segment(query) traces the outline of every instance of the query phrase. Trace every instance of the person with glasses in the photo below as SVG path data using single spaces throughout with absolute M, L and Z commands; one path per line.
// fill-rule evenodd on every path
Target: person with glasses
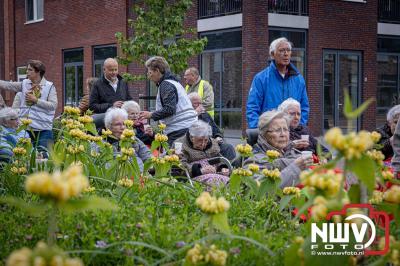
M 8 107 L 6 107 L 0 110 L 0 161 L 9 162 L 13 155 L 12 149 L 15 148 L 17 143 L 20 138 L 29 138 L 28 133 L 24 130 L 17 131 L 19 125 L 18 110 Z
M 245 162 L 245 166 L 254 163 L 259 165 L 260 169 L 267 169 L 271 170 L 276 168 L 280 170 L 281 174 L 281 179 L 280 188 L 298 185 L 300 172 L 313 163 L 313 159 L 311 154 L 304 155 L 290 144 L 289 137 L 290 118 L 285 113 L 275 110 L 265 112 L 261 115 L 258 124 L 259 133 L 257 143 L 253 146 L 254 157 L 248 158 Z M 272 163 L 266 159 L 266 152 L 270 150 L 277 151 L 281 156 Z
M 144 120 L 140 118 L 140 110 L 141 112 L 140 105 L 135 101 L 128 101 L 123 104 L 121 108 L 125 110 L 128 114 L 128 119 L 133 121 L 134 122 L 134 126 L 136 133 L 136 137 L 140 139 L 143 143 L 149 146 L 151 146 L 152 142 L 154 139 L 154 133 L 151 126 L 147 124 L 144 124 Z
M 300 123 L 301 115 L 301 111 L 300 104 L 296 99 L 290 98 L 283 102 L 279 105 L 278 110 L 287 114 L 290 118 L 290 140 L 292 143 L 293 147 L 301 151 L 305 150 L 312 151 L 314 155 L 318 153 L 317 152 L 318 140 L 312 135 L 310 131 L 306 125 L 301 125 Z M 330 152 L 324 146 L 320 145 L 322 153 Z
M 381 135 L 381 139 L 379 140 L 379 144 L 383 145 L 381 151 L 384 155 L 385 156 L 385 160 L 391 159 L 393 156 L 393 149 L 392 145 L 393 141 L 393 136 L 395 131 L 396 125 L 400 117 L 400 105 L 396 105 L 389 109 L 389 110 L 387 114 L 387 120 L 385 124 L 377 129 L 377 130 Z
M 107 137 L 106 141 L 113 146 L 114 154 L 115 156 L 121 153 L 121 148 L 119 145 L 121 137 L 123 132 L 126 128 L 124 122 L 126 120 L 128 120 L 128 113 L 123 109 L 117 107 L 109 108 L 105 114 L 104 122 L 106 129 L 108 129 L 112 132 L 111 136 Z M 151 153 L 149 149 L 142 141 L 135 137 L 135 141 L 132 145 L 133 150 L 134 149 L 138 165 L 141 171 L 143 171 L 144 163 L 147 159 L 151 158 Z
M 278 38 L 271 43 L 269 52 L 272 60 L 269 66 L 257 74 L 255 76 L 252 82 L 248 97 L 246 109 L 246 115 L 248 124 L 248 128 L 257 128 L 259 116 L 266 111 L 275 109 L 285 100 L 289 98 L 293 98 L 300 102 L 301 108 L 301 120 L 299 124 L 306 125 L 308 121 L 309 107 L 309 103 L 307 94 L 305 81 L 303 77 L 297 69 L 291 62 L 292 48 L 292 44 L 285 38 Z

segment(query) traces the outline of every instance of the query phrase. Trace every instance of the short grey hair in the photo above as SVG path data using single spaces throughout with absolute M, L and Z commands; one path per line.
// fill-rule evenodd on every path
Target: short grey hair
M 288 127 L 289 127 L 290 121 L 290 117 L 288 116 L 283 112 L 275 110 L 270 110 L 272 111 L 267 111 L 262 114 L 259 118 L 258 124 L 259 134 L 264 135 L 268 129 L 269 125 L 276 119 L 284 119 L 286 122 Z
M 0 125 L 4 125 L 4 123 L 12 119 L 18 119 L 18 111 L 16 109 L 8 107 L 6 107 L 0 110 Z
M 279 111 L 287 113 L 287 110 L 291 107 L 293 106 L 298 107 L 301 109 L 301 107 L 300 103 L 296 100 L 292 98 L 288 98 L 279 105 L 278 110 Z
M 387 120 L 388 122 L 392 122 L 394 119 L 394 118 L 399 116 L 400 114 L 400 105 L 396 105 L 394 106 L 390 109 L 389 110 L 387 114 Z
M 128 113 L 128 110 L 132 110 L 132 109 L 136 111 L 141 111 L 140 106 L 136 101 L 130 100 L 132 101 L 128 101 L 124 102 L 124 104 L 120 107 L 123 109 L 127 111 Z
M 116 108 L 112 107 L 113 108 L 109 108 L 105 114 L 104 123 L 105 123 L 105 127 L 108 129 L 110 128 L 113 120 L 117 117 L 121 117 L 125 120 L 129 119 L 128 118 L 128 114 L 125 110 L 120 108 Z
M 192 92 L 188 94 L 188 98 L 191 100 L 196 97 L 200 98 L 201 101 L 201 99 L 200 95 L 196 92 Z
M 200 75 L 199 70 L 195 67 L 191 67 L 186 70 L 187 71 L 188 71 L 192 74 L 196 76 L 199 76 Z
M 280 37 L 282 38 L 275 39 L 275 40 L 271 42 L 269 50 L 270 56 L 273 56 L 277 48 L 280 43 L 284 42 L 288 44 L 290 49 L 292 49 L 292 45 L 293 46 L 291 42 L 286 38 L 284 37 Z
M 170 71 L 170 68 L 168 63 L 164 57 L 158 56 L 154 56 L 150 58 L 145 62 L 146 69 L 147 68 L 151 68 L 149 69 L 154 70 L 158 69 L 160 72 L 160 73 L 164 75 L 165 73 Z
M 192 124 L 192 125 L 189 129 L 189 135 L 193 137 L 198 137 L 211 136 L 212 134 L 212 130 L 210 125 L 203 121 L 199 120 Z

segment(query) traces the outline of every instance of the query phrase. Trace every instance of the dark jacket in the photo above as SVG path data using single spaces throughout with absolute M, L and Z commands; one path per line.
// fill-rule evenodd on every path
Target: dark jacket
M 211 126 L 212 130 L 212 138 L 216 138 L 219 137 L 223 138 L 223 134 L 222 133 L 211 116 L 207 113 L 205 112 L 198 115 L 198 119 L 203 121 L 207 123 Z
M 121 76 L 118 75 L 118 84 L 116 92 L 103 75 L 101 79 L 97 80 L 94 84 L 92 89 L 90 93 L 89 105 L 89 109 L 96 113 L 105 113 L 108 108 L 112 107 L 114 102 L 119 101 L 125 101 L 132 100 L 132 98 L 129 94 L 128 87 L 127 83 L 123 80 Z
M 390 142 L 390 139 L 393 135 L 391 131 L 391 129 L 387 122 L 385 125 L 377 129 L 377 133 L 378 131 L 381 135 L 381 138 L 379 142 L 379 144 L 383 145 L 383 147 L 381 150 L 385 157 L 385 160 L 393 156 L 393 150 L 392 146 Z
M 311 132 L 310 131 L 307 126 L 301 125 L 299 125 L 295 128 L 290 128 L 290 139 L 291 141 L 301 139 L 301 135 L 309 135 L 309 138 L 310 146 L 303 150 L 308 150 L 313 152 L 315 155 L 317 152 L 318 140 L 312 136 Z M 321 145 L 321 148 L 322 152 L 326 153 L 329 152 L 325 147 Z

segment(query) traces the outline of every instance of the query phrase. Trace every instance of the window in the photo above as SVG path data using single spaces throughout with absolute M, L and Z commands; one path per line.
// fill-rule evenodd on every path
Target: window
M 97 46 L 93 48 L 93 76 L 96 77 L 100 77 L 103 73 L 103 64 L 106 58 L 115 58 L 117 55 L 117 50 L 116 46 L 112 45 L 113 46 Z
M 306 31 L 300 30 L 292 30 L 279 28 L 275 29 L 270 27 L 269 34 L 269 42 L 271 43 L 272 41 L 281 37 L 285 37 L 293 44 L 293 48 L 292 52 L 291 61 L 305 78 L 305 74 L 306 46 Z
M 83 96 L 83 49 L 76 49 L 72 50 L 66 50 L 63 52 L 64 66 L 64 103 L 67 105 L 77 106 L 80 100 Z
M 207 37 L 208 41 L 207 46 L 201 56 L 201 68 L 202 78 L 210 82 L 214 90 L 214 102 L 215 114 L 214 118 L 217 125 L 224 129 L 224 135 L 227 137 L 241 137 L 242 107 L 242 33 L 241 29 L 234 29 L 236 30 L 201 33 L 200 37 Z
M 21 67 L 17 67 L 17 81 L 20 82 L 24 80 L 25 78 L 26 80 L 26 71 L 27 67 L 25 66 Z
M 390 37 L 382 36 L 378 38 L 377 68 L 377 75 L 378 75 L 376 96 L 377 100 L 376 128 L 382 126 L 386 121 L 386 115 L 389 109 L 395 105 L 400 104 L 400 54 L 400 37 Z
M 43 19 L 43 1 L 45 0 L 25 0 L 26 22 L 31 22 L 42 21 Z

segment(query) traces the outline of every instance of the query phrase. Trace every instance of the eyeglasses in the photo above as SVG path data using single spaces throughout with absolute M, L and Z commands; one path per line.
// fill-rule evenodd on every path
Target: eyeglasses
M 119 123 L 115 124 L 111 124 L 111 126 L 115 128 L 116 127 L 124 127 L 124 124 L 122 123 Z
M 281 48 L 283 49 L 279 49 L 278 52 L 280 55 L 284 55 L 287 51 L 288 54 L 291 53 L 292 50 L 289 48 Z
M 290 130 L 287 128 L 276 128 L 278 129 L 273 129 L 265 131 L 268 132 L 278 134 L 282 133 L 286 133 Z

